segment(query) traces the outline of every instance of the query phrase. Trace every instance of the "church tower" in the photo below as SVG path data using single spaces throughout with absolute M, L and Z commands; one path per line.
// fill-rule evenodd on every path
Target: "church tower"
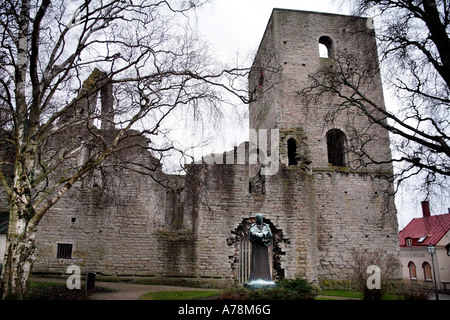
M 321 13 L 278 9 L 274 9 L 257 53 L 249 80 L 249 92 L 255 100 L 250 104 L 250 129 L 279 129 L 279 142 L 280 164 L 285 170 L 301 171 L 314 177 L 315 211 L 315 230 L 317 245 L 317 275 L 319 279 L 342 279 L 350 273 L 351 250 L 382 250 L 389 254 L 398 255 L 397 218 L 392 194 L 393 186 L 390 180 L 393 170 L 391 164 L 375 165 L 368 159 L 375 159 L 379 162 L 389 161 L 391 157 L 388 133 L 379 126 L 370 123 L 368 118 L 349 107 L 337 96 L 316 93 L 308 96 L 304 93 L 313 93 L 314 79 L 319 79 L 329 69 L 337 68 L 337 60 L 348 59 L 361 68 L 354 73 L 361 77 L 359 89 L 372 101 L 384 107 L 383 94 L 378 66 L 377 50 L 374 30 L 366 18 Z

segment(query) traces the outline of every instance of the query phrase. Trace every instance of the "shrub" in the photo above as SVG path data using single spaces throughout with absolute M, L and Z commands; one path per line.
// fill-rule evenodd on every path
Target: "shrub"
M 86 293 L 84 288 L 80 289 L 76 289 L 70 290 L 65 283 L 55 282 L 36 282 L 32 281 L 30 284 L 30 288 L 29 293 L 27 297 L 28 300 L 86 300 L 87 298 Z M 90 292 L 111 292 L 115 290 L 107 288 L 97 286 Z
M 399 269 L 399 265 L 397 259 L 392 255 L 380 250 L 371 251 L 367 250 L 355 250 L 352 250 L 353 259 L 350 264 L 350 267 L 352 271 L 352 279 L 357 291 L 363 292 L 363 300 L 381 300 L 382 296 L 386 292 L 389 278 L 392 278 Z M 381 269 L 380 280 L 380 288 L 370 289 L 367 286 L 367 278 L 368 280 L 367 268 L 373 265 L 377 266 Z
M 298 278 L 294 279 L 282 279 L 277 282 L 277 286 L 272 288 L 260 289 L 253 290 L 249 289 L 239 288 L 228 290 L 222 293 L 221 298 L 223 300 L 313 300 L 318 294 L 320 288 L 309 283 L 304 278 Z
M 428 300 L 430 297 L 432 291 L 429 287 L 424 284 L 419 282 L 417 283 L 410 283 L 410 282 L 405 284 L 401 293 L 404 296 L 405 300 Z
M 247 290 L 243 288 L 239 287 L 241 288 L 234 288 L 228 289 L 222 292 L 220 296 L 220 300 L 245 300 L 246 298 L 246 294 Z

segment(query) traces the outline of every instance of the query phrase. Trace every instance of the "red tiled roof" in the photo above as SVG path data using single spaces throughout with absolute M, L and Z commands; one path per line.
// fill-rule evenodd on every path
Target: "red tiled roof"
M 402 247 L 406 246 L 406 239 L 411 237 L 412 241 L 412 246 L 427 246 L 430 244 L 436 245 L 442 238 L 450 229 L 450 213 L 447 214 L 437 215 L 426 217 L 416 218 L 412 219 L 410 223 L 402 230 L 399 233 L 399 238 L 400 246 Z M 426 235 L 424 242 L 418 243 L 418 240 Z

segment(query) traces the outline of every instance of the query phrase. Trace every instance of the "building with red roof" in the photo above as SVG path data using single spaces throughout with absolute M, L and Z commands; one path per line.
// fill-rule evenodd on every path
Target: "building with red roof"
M 404 278 L 413 281 L 423 281 L 432 283 L 435 279 L 438 289 L 443 289 L 450 284 L 450 213 L 438 215 L 431 215 L 428 202 L 424 201 L 422 204 L 423 217 L 412 219 L 404 229 L 399 232 L 399 239 L 402 268 Z M 435 252 L 432 257 L 428 250 L 429 245 L 435 246 Z

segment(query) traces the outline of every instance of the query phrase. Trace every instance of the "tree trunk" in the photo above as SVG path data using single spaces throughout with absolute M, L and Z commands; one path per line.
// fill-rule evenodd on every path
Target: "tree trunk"
M 26 203 L 16 192 L 12 192 L 15 196 L 15 201 L 11 201 L 8 234 L 6 243 L 4 263 L 2 270 L 0 285 L 0 296 L 2 300 L 7 299 L 25 299 L 28 292 L 29 286 L 29 280 L 33 264 L 36 258 L 35 237 L 36 229 L 34 224 L 29 222 L 29 217 L 33 210 Z
M 31 232 L 23 231 L 23 233 L 19 235 L 15 234 L 9 234 L 6 245 L 4 265 L 2 271 L 0 287 L 1 299 L 24 299 L 28 293 L 29 285 L 29 280 L 33 263 L 34 263 L 36 255 L 35 242 L 34 240 L 35 232 Z M 10 225 L 10 231 L 22 227 L 11 228 Z

